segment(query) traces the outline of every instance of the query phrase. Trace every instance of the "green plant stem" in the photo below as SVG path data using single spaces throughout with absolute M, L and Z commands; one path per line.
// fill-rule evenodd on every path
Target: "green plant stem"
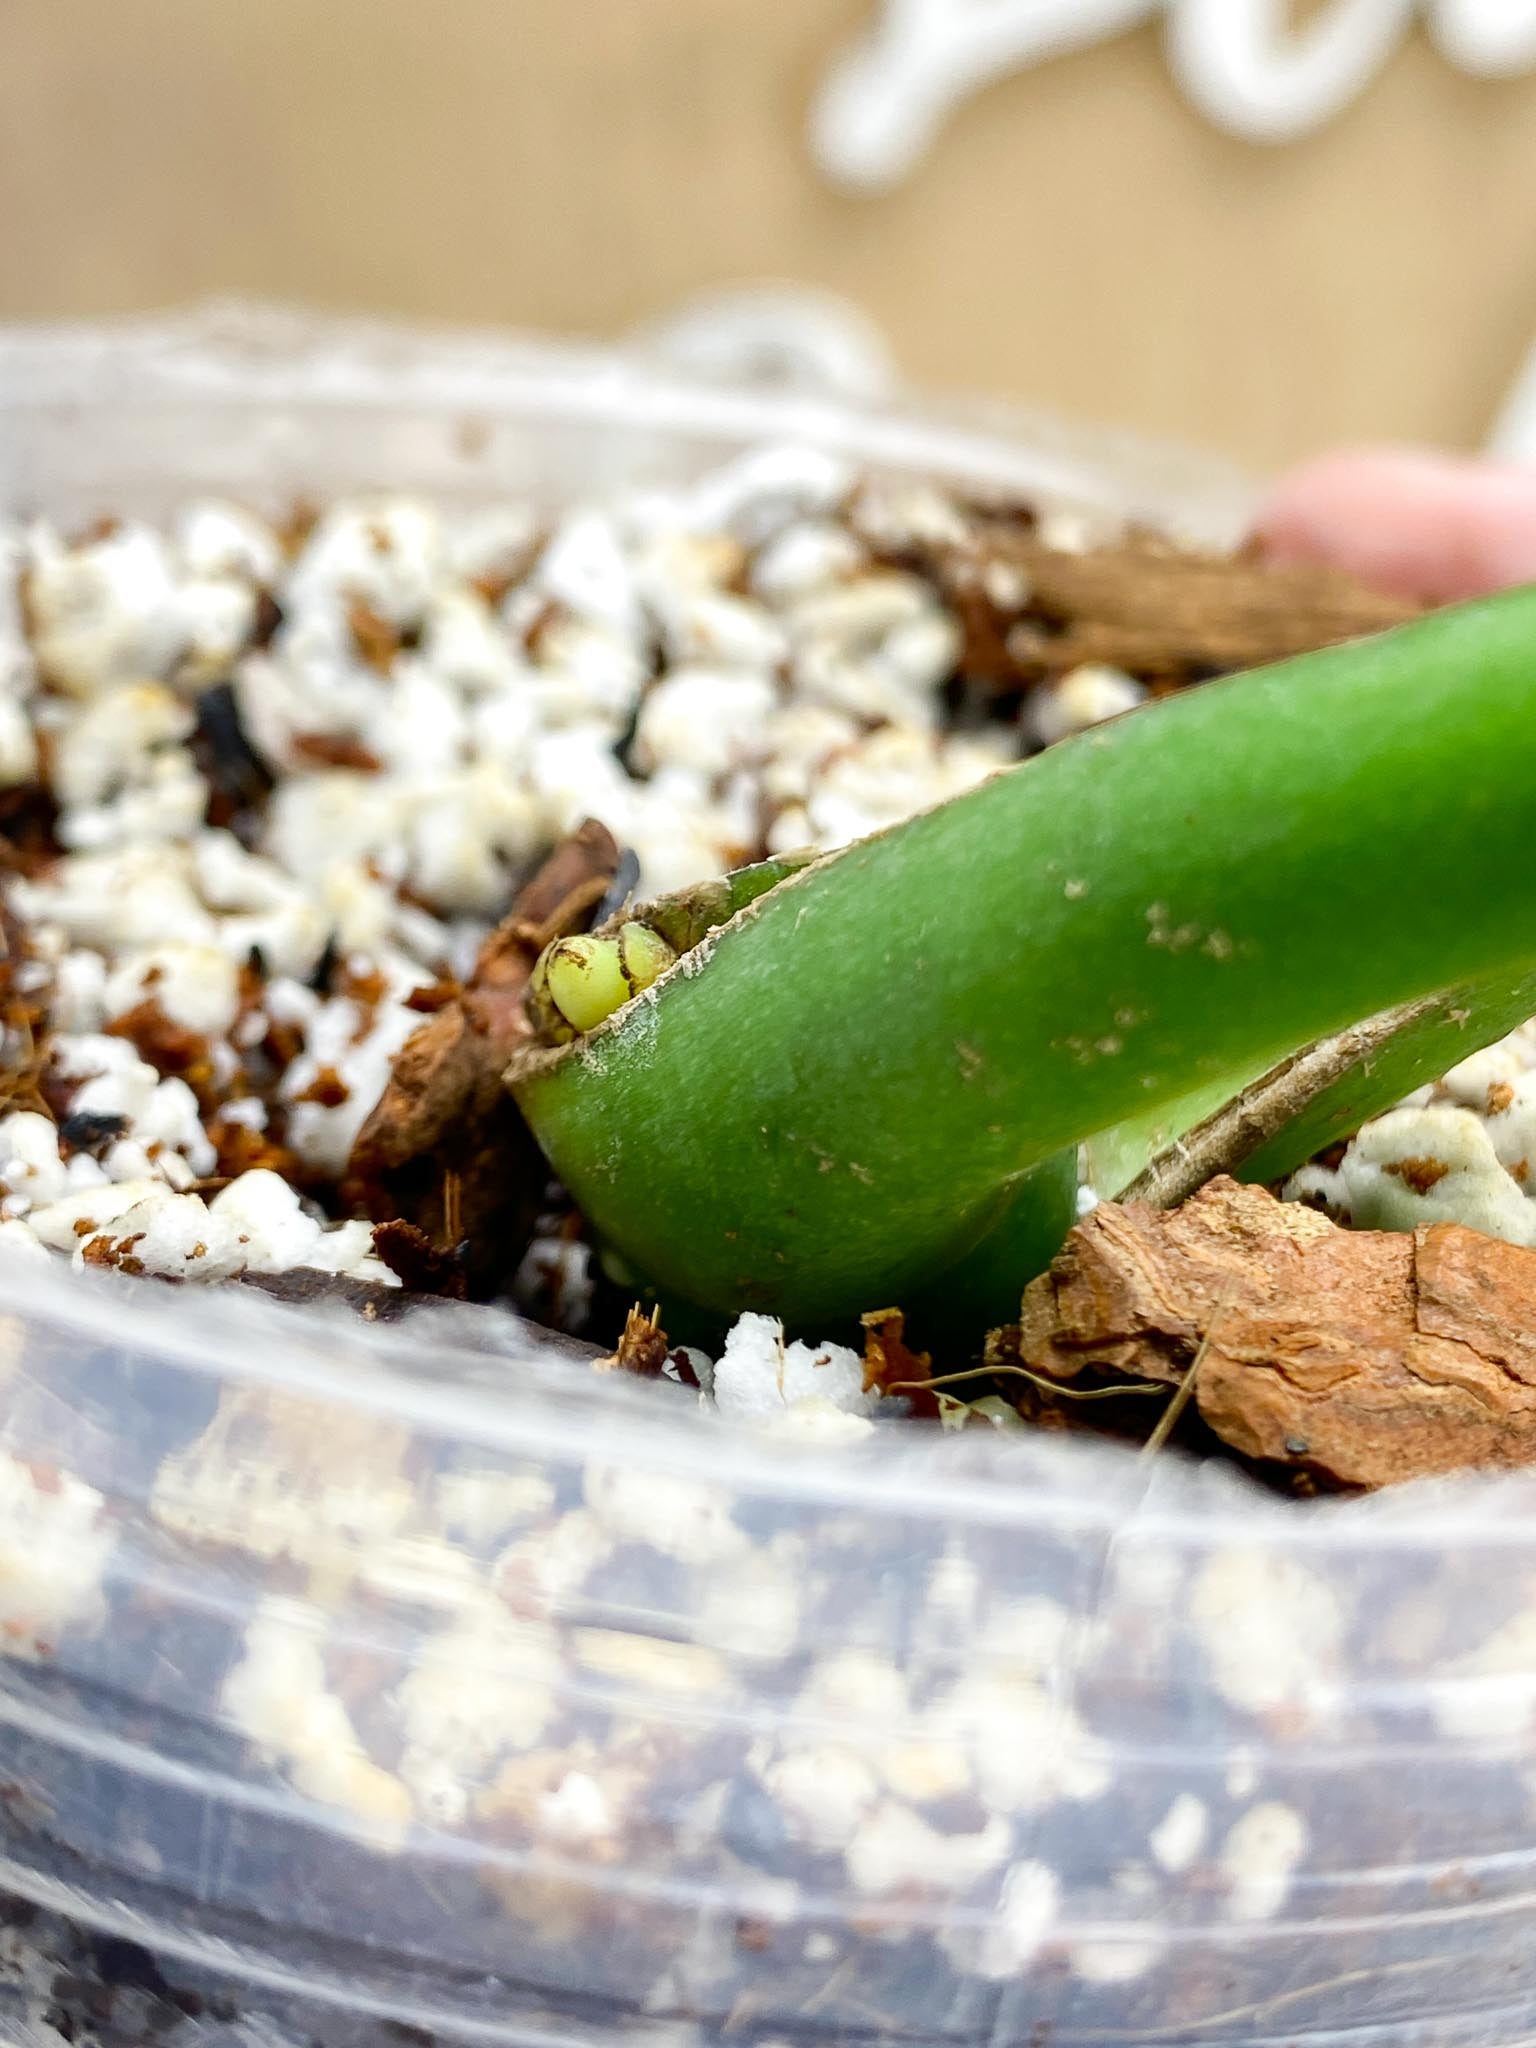
M 1536 1014 L 1536 971 L 1523 968 L 1463 984 L 1320 1043 L 1260 1076 L 1231 1076 L 1216 1087 L 1090 1140 L 1085 1148 L 1088 1180 L 1100 1193 L 1168 1205 L 1181 1200 L 1217 1171 L 1258 1183 L 1279 1179 L 1396 1102 L 1427 1078 L 1439 1075 Z
M 1536 1014 L 1536 971 L 1528 966 L 1459 985 L 1430 1007 L 1366 1061 L 1349 1068 L 1302 1111 L 1243 1161 L 1237 1177 L 1263 1183 L 1290 1173 L 1322 1149 L 1357 1130 L 1362 1123 L 1386 1110 L 1428 1079 L 1437 1078 L 1471 1054 L 1502 1037 Z
M 926 1341 L 967 1343 L 987 1330 L 1017 1319 L 1023 1282 L 1046 1268 L 1077 1220 L 1078 1164 L 1076 1148 L 1067 1148 L 1026 1173 L 1006 1193 L 996 1221 L 959 1260 L 935 1281 L 902 1289 L 900 1303 Z
M 1016 1178 L 1089 1136 L 1270 1064 L 1299 1046 L 1388 1007 L 1452 985 L 1536 965 L 1536 874 L 1528 853 L 1536 800 L 1536 593 L 1522 592 L 1183 695 L 1063 745 L 935 810 L 818 862 L 767 892 L 584 1042 L 523 1061 L 509 1079 L 556 1169 L 602 1233 L 665 1292 L 723 1312 L 759 1306 L 811 1324 L 942 1284 L 991 1229 Z

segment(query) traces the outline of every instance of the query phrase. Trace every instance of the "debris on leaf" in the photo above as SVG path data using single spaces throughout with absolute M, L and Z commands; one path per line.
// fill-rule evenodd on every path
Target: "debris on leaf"
M 1177 1387 L 1204 1348 L 1193 1405 L 1210 1431 L 1244 1458 L 1302 1472 L 1327 1485 L 1364 1489 L 1475 1467 L 1508 1469 L 1536 1464 L 1536 1253 L 1448 1223 L 1404 1233 L 1349 1232 L 1310 1209 L 1280 1201 L 1260 1188 L 1220 1178 L 1178 1209 L 1162 1212 L 1137 1204 L 1102 1204 L 1075 1229 L 1050 1272 L 1026 1289 L 1018 1330 L 995 1334 L 994 1345 L 1040 1376 L 1070 1386 L 1105 1375 Z

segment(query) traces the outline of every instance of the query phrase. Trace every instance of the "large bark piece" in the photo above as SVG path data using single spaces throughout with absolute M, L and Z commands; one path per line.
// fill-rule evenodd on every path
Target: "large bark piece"
M 1242 670 L 1396 626 L 1417 614 L 1419 606 L 1369 590 L 1344 572 L 1310 565 L 1284 566 L 1178 550 L 1143 536 L 1080 553 L 1051 549 L 1029 533 L 1017 533 L 1002 545 L 1028 578 L 1031 595 L 1028 615 L 1009 639 L 1009 653 L 1024 673 L 1058 674 L 1084 664 L 1104 663 L 1138 674 L 1176 676 Z
M 1194 1401 L 1208 1428 L 1245 1458 L 1300 1469 L 1337 1486 L 1367 1488 L 1473 1467 L 1506 1469 L 1536 1464 L 1536 1253 L 1452 1224 L 1404 1234 L 1348 1232 L 1304 1206 L 1281 1203 L 1262 1189 L 1221 1178 L 1175 1211 L 1105 1203 L 1078 1226 L 1051 1270 L 1026 1290 L 1016 1344 L 1018 1361 L 1037 1375 L 1071 1384 L 1143 1380 L 1178 1385 L 1199 1355 Z
M 964 544 L 910 542 L 883 551 L 883 558 L 928 576 L 939 586 L 961 623 L 964 635 L 963 673 L 982 690 L 1005 690 L 1049 679 L 1086 664 L 1109 664 L 1167 689 L 1278 660 L 1395 626 L 1416 615 L 1420 606 L 1368 588 L 1346 572 L 1315 564 L 1271 565 L 1252 555 L 1219 554 L 1182 548 L 1139 531 L 1080 550 L 1051 545 L 1029 521 L 981 513 Z

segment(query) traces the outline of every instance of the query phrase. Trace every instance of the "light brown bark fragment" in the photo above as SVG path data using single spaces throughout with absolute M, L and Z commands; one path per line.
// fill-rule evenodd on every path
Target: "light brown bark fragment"
M 1143 536 L 1080 553 L 1052 550 L 1028 533 L 1011 533 L 998 549 L 1022 569 L 1031 587 L 1030 613 L 1010 638 L 1009 651 L 1022 673 L 1061 673 L 1083 664 L 1102 663 L 1140 674 L 1181 674 L 1186 671 L 1224 672 L 1256 666 L 1401 624 L 1420 609 L 1406 601 L 1371 591 L 1343 572 L 1309 565 L 1285 567 L 1178 550 Z
M 1215 1434 L 1245 1458 L 1300 1468 L 1341 1486 L 1368 1488 L 1472 1467 L 1513 1468 L 1536 1463 L 1536 1253 L 1455 1225 L 1437 1225 L 1409 1234 L 1346 1232 L 1317 1213 L 1223 1178 L 1174 1211 L 1105 1203 L 1075 1229 L 1051 1271 L 1025 1291 L 1016 1354 L 1032 1372 L 1069 1383 L 1106 1377 L 1177 1384 L 1203 1340 L 1207 1345 L 1194 1396 L 1200 1416 Z

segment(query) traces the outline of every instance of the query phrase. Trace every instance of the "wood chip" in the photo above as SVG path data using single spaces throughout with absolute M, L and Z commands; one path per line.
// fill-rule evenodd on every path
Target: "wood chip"
M 477 1293 L 507 1281 L 543 1200 L 549 1170 L 500 1079 L 513 1051 L 531 1038 L 522 1000 L 532 966 L 548 939 L 579 928 L 603 896 L 619 864 L 619 848 L 605 827 L 590 819 L 554 851 L 519 895 L 509 914 L 486 939 L 465 988 L 423 1022 L 396 1057 L 390 1081 L 355 1141 L 342 1194 L 347 1205 L 379 1221 L 402 1217 L 445 1250 L 464 1240 L 469 1289 Z
M 379 614 L 360 597 L 353 597 L 347 605 L 347 621 L 353 642 L 361 659 L 383 676 L 390 674 L 395 658 L 403 645 L 402 636 L 393 623 Z
M 465 1299 L 466 1283 L 462 1258 L 451 1240 L 446 1248 L 437 1247 L 420 1227 L 397 1217 L 378 1224 L 373 1229 L 374 1252 L 410 1292 L 457 1300 Z
M 55 835 L 58 811 L 47 782 L 39 780 L 0 791 L 0 873 L 14 873 L 30 879 L 44 873 L 58 856 L 59 849 Z
M 1118 668 L 1160 687 L 1174 687 L 1275 661 L 1398 625 L 1419 613 L 1416 604 L 1371 590 L 1343 571 L 1311 565 L 1270 565 L 1252 554 L 1235 555 L 1180 548 L 1150 534 L 1136 533 L 1079 552 L 1046 545 L 1030 521 L 978 512 L 965 544 L 914 542 L 885 552 L 883 559 L 935 581 L 961 623 L 965 646 L 961 666 L 966 682 L 989 692 L 1020 688 L 1090 664 Z M 997 601 L 998 569 L 1014 573 L 1024 602 Z
M 206 1117 L 218 1106 L 219 1098 L 210 1039 L 180 1024 L 165 1012 L 157 995 L 152 994 L 102 1025 L 103 1034 L 126 1039 L 142 1059 L 152 1066 L 160 1076 L 181 1078 L 192 1088 Z
M 323 1064 L 319 1068 L 312 1082 L 292 1098 L 296 1102 L 312 1103 L 327 1108 L 339 1107 L 349 1100 L 350 1090 L 333 1064 Z
M 914 1352 L 905 1341 L 906 1318 L 901 1308 L 893 1307 L 866 1312 L 860 1319 L 864 1334 L 864 1391 L 885 1394 L 899 1388 L 910 1402 L 913 1414 L 936 1419 L 941 1403 L 929 1383 L 933 1368 L 931 1354 Z
M 1403 1234 L 1345 1231 L 1307 1207 L 1282 1203 L 1262 1189 L 1220 1178 L 1176 1211 L 1104 1203 L 1075 1229 L 1052 1269 L 1025 1292 L 1019 1328 L 1007 1336 L 1021 1363 L 1041 1376 L 1071 1384 L 1107 1377 L 1178 1386 L 1202 1344 L 1206 1346 L 1193 1402 L 1207 1427 L 1244 1458 L 1307 1473 L 1329 1485 L 1364 1489 L 1471 1468 L 1511 1469 L 1536 1464 L 1536 1253 L 1447 1223 Z
M 1405 600 L 1373 592 L 1342 571 L 1308 565 L 1275 567 L 1258 561 L 1181 551 L 1140 535 L 1084 553 L 1054 551 L 1032 535 L 1012 529 L 998 546 L 999 558 L 1016 562 L 1030 582 L 1030 614 L 1008 634 L 1008 650 L 1022 674 L 1057 675 L 1086 664 L 1104 664 L 1142 675 L 1218 673 L 1245 669 L 1400 625 L 1420 610 Z
M 616 1350 L 594 1361 L 596 1369 L 603 1372 L 619 1371 L 643 1378 L 660 1378 L 671 1353 L 670 1340 L 659 1322 L 659 1307 L 647 1313 L 638 1303 L 630 1308 Z
M 316 766 L 352 770 L 369 774 L 381 773 L 383 765 L 379 757 L 354 736 L 316 732 L 295 734 L 291 741 L 292 752 L 298 757 Z
M 232 685 L 225 680 L 201 691 L 196 701 L 197 722 L 189 742 L 194 761 L 209 787 L 206 821 L 210 826 L 232 829 L 248 843 L 255 837 L 260 819 L 276 781 L 269 767 L 249 739 Z

